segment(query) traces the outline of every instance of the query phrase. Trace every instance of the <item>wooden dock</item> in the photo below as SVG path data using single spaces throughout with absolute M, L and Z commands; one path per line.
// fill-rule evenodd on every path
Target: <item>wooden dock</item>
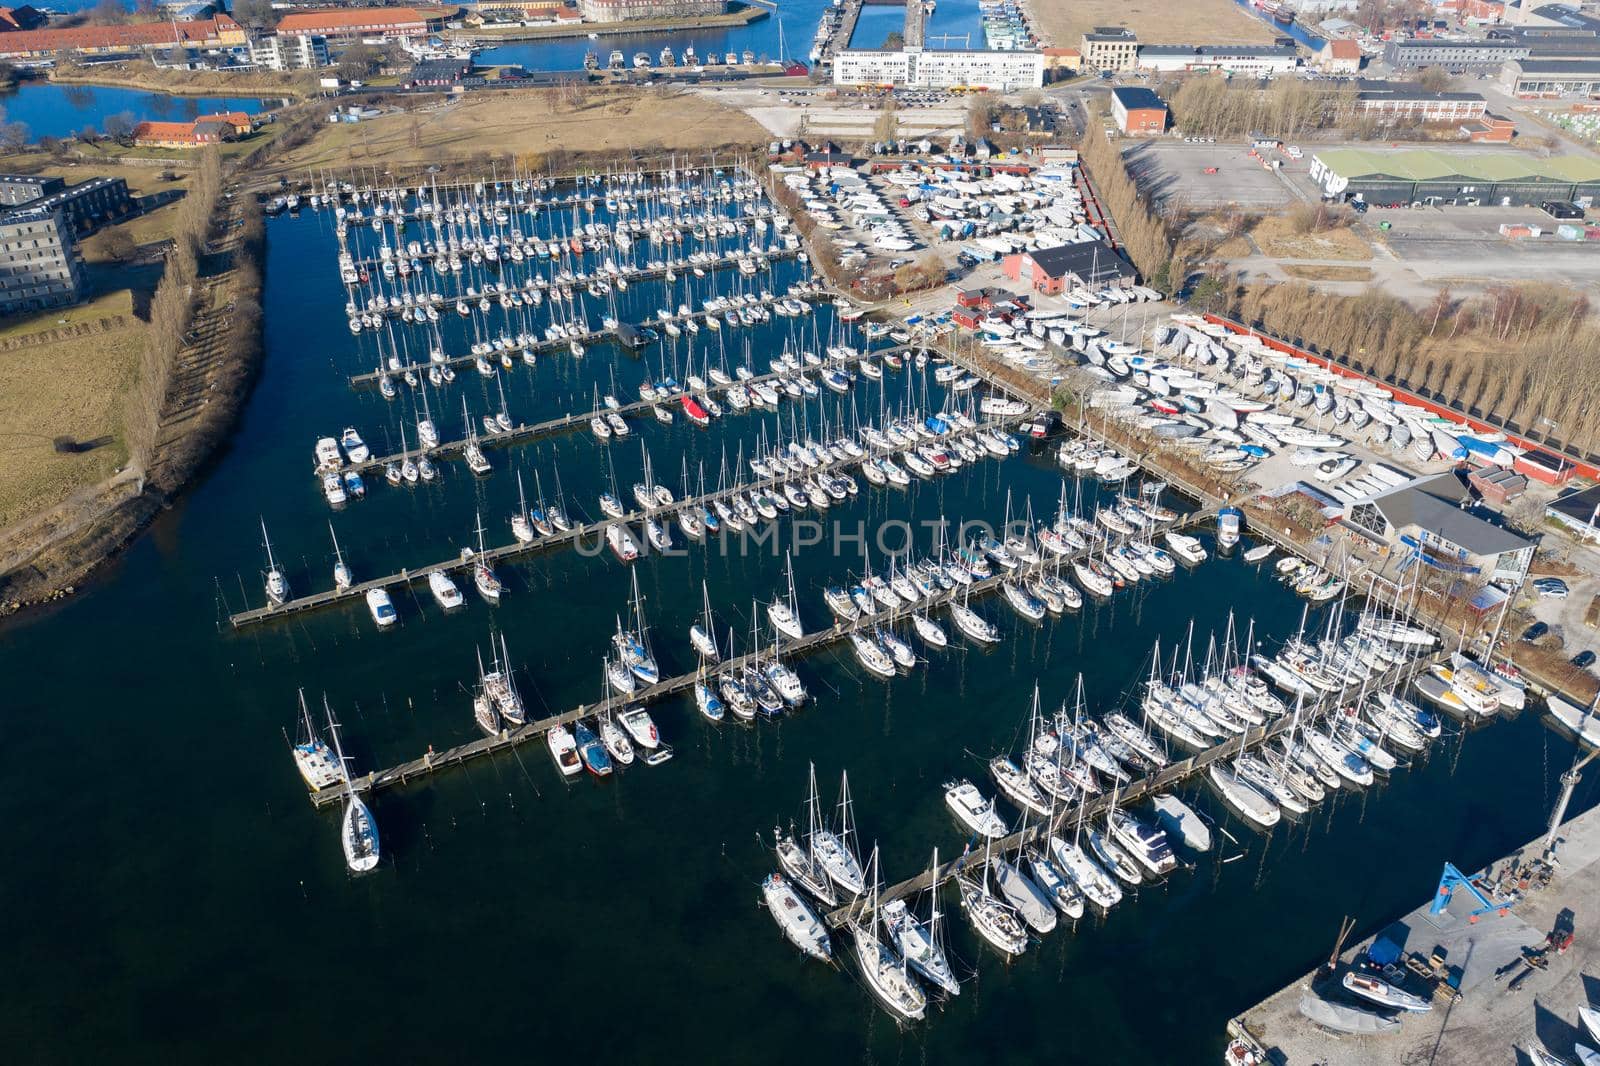
M 385 374 L 393 378 L 411 372 L 424 376 L 431 366 L 463 368 L 473 365 L 479 356 L 469 354 L 446 357 L 443 361 L 411 362 L 395 368 L 353 375 L 348 379 L 352 388 L 374 387 Z M 524 349 L 540 355 L 570 350 L 572 339 L 585 346 L 619 339 L 620 329 L 603 328 L 585 333 L 575 338 L 563 337 L 556 339 L 539 338 L 525 346 L 518 345 L 514 352 L 519 353 Z M 787 299 L 799 300 L 808 304 L 824 298 L 825 294 L 807 291 L 757 298 L 758 303 L 765 306 Z M 703 321 L 716 313 L 702 310 L 686 315 L 672 315 L 667 318 L 644 322 L 643 326 L 655 328 L 669 322 L 680 324 L 688 320 Z M 493 365 L 498 361 L 501 351 L 492 351 L 482 356 Z
M 412 779 L 538 739 L 557 726 L 569 726 L 607 706 L 602 700 L 486 737 L 479 738 L 437 753 L 430 750 L 419 758 L 356 778 L 352 783 L 357 791 L 369 792 L 400 785 Z M 913 605 L 850 622 L 839 622 L 795 640 L 784 640 L 778 645 L 784 659 L 793 659 L 845 640 L 853 632 L 902 622 L 914 611 L 924 614 L 970 595 L 982 595 L 998 588 L 1002 582 L 1055 567 L 1057 557 L 1050 556 L 1034 564 L 1029 564 L 924 599 Z M 691 687 L 702 674 L 699 670 L 667 678 L 624 699 L 613 700 L 615 706 L 644 706 Z M 733 658 L 705 671 L 705 677 L 715 679 L 724 672 L 741 669 L 753 660 L 771 657 L 768 651 Z M 338 802 L 344 796 L 343 786 L 310 793 L 311 803 L 319 808 Z M 1164 531 L 1193 528 L 1210 517 L 1203 511 L 1186 515 L 1161 527 Z M 1097 549 L 1092 547 L 1059 558 L 1063 566 L 1084 558 Z M 962 639 L 957 632 L 951 639 Z M 1108 534 L 1114 543 L 1120 540 Z
M 1200 753 L 1177 762 L 1117 790 L 1115 798 L 1120 807 L 1184 783 L 1218 761 L 1233 758 L 1289 731 L 1298 719 L 1293 715 L 1284 715 L 1264 725 L 1253 727 Z M 1093 796 L 1058 811 L 1048 823 L 1036 823 L 991 844 L 992 854 L 1005 857 L 1078 823 L 1080 818 L 1087 825 L 1108 809 L 1114 796 L 1108 792 Z M 967 863 L 960 858 L 941 864 L 937 871 L 927 870 L 879 892 L 879 904 L 925 891 L 937 880 L 941 882 L 960 872 Z M 1447 648 L 1394 667 L 1364 684 L 1369 690 L 1395 690 L 1449 654 Z M 1346 689 L 1326 695 L 1303 709 L 1300 720 L 1310 721 L 1318 714 L 1335 708 L 1350 695 Z M 844 924 L 860 904 L 856 902 L 837 908 L 824 917 L 834 929 Z
M 474 439 L 484 448 L 503 448 L 522 444 L 565 432 L 588 429 L 591 418 L 612 414 L 627 418 L 649 413 L 657 406 L 669 408 L 680 407 L 679 400 L 690 393 L 684 392 L 665 399 L 624 404 L 615 409 L 601 407 L 592 411 L 575 413 L 537 423 L 515 425 L 511 430 L 476 433 Z M 442 442 L 432 449 L 416 448 L 398 453 L 370 458 L 362 463 L 347 463 L 339 472 L 355 471 L 362 474 L 383 470 L 390 463 L 401 463 L 408 458 L 415 460 L 424 456 L 434 459 L 460 457 L 468 441 L 460 439 Z M 759 375 L 735 383 L 743 385 L 768 383 L 796 376 L 796 371 Z M 721 395 L 733 387 L 712 384 L 706 391 L 713 395 Z M 724 417 L 739 413 L 725 406 Z M 680 408 L 675 417 L 683 416 Z M 314 473 L 314 477 L 320 479 L 320 473 Z
M 792 475 L 785 474 L 735 485 L 652 509 L 627 511 L 622 517 L 576 525 L 571 530 L 535 539 L 526 543 L 517 542 L 488 549 L 472 559 L 454 558 L 355 584 L 345 590 L 332 589 L 288 600 L 283 604 L 245 610 L 231 615 L 230 622 L 235 629 L 267 621 L 289 617 L 331 605 L 359 600 L 368 590 L 425 581 L 432 572 L 467 569 L 480 559 L 492 564 L 513 558 L 574 543 L 585 537 L 602 539 L 608 526 L 619 523 L 635 525 L 650 517 L 671 523 L 681 511 L 702 506 L 745 492 L 762 492 L 794 479 Z M 847 458 L 807 468 L 804 476 L 828 473 L 860 463 L 861 459 Z M 903 449 L 894 446 L 882 447 L 866 444 L 863 459 L 898 455 Z M 980 420 L 974 430 L 997 428 L 998 422 Z M 648 552 L 648 543 L 641 542 L 641 553 Z

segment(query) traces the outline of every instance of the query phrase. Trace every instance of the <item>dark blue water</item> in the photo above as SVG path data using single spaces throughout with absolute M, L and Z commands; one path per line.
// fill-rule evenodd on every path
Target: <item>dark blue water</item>
M 779 13 L 738 28 L 661 32 L 535 42 L 518 42 L 484 50 L 477 61 L 488 64 L 517 64 L 531 70 L 581 70 L 586 53 L 594 52 L 604 65 L 611 50 L 622 50 L 631 69 L 633 54 L 644 51 L 654 60 L 665 45 L 680 53 L 691 44 L 700 57 L 752 50 L 759 59 L 790 58 L 806 62 L 823 11 L 830 5 L 826 0 L 788 0 Z M 977 0 L 943 0 L 927 23 L 932 46 L 964 47 L 964 40 L 932 42 L 932 37 L 941 33 L 971 35 L 972 48 L 983 47 Z M 905 17 L 903 6 L 865 6 L 851 42 L 853 47 L 879 48 L 889 33 L 902 31 Z
M 0 904 L 8 925 L 0 1014 L 11 1063 L 217 1063 L 568 1059 L 596 1062 L 1216 1062 L 1224 1019 L 1313 966 L 1349 913 L 1365 932 L 1429 896 L 1443 859 L 1472 870 L 1538 833 L 1571 748 L 1528 715 L 1441 745 L 1422 765 L 1263 839 L 1225 821 L 1239 842 L 1074 932 L 1062 930 L 1004 967 L 956 921 L 952 947 L 980 976 L 923 1027 L 897 1032 L 848 975 L 800 961 L 755 902 L 772 857 L 756 836 L 799 812 L 809 762 L 816 762 L 829 800 L 840 768 L 850 769 L 862 839 L 880 842 L 891 881 L 963 843 L 942 805 L 939 784 L 1017 742 L 1036 682 L 1048 707 L 1068 698 L 1080 673 L 1091 709 L 1120 706 L 1146 670 L 1149 647 L 1221 628 L 1231 607 L 1271 643 L 1295 629 L 1302 604 L 1258 569 L 1224 558 L 1037 627 L 991 600 L 975 603 L 1006 635 L 991 652 L 955 646 L 913 674 L 883 685 L 831 650 L 797 664 L 815 699 L 801 714 L 753 728 L 707 725 L 681 700 L 652 708 L 676 759 L 602 782 L 562 783 L 538 744 L 374 797 L 385 865 L 359 881 L 345 876 L 333 814 L 312 811 L 285 749 L 298 688 L 338 709 L 357 768 L 372 768 L 469 738 L 474 649 L 503 632 L 525 697 L 539 711 L 596 699 L 604 640 L 628 600 L 630 572 L 610 559 L 555 552 L 501 567 L 509 591 L 498 609 L 475 600 L 449 617 L 412 592 L 396 596 L 403 623 L 380 635 L 357 605 L 234 633 L 225 612 L 261 600 L 258 516 L 267 518 L 280 562 L 298 592 L 329 586 L 331 520 L 358 578 L 455 555 L 480 513 L 497 544 L 516 505 L 515 469 L 587 513 L 612 476 L 627 485 L 647 446 L 661 480 L 676 486 L 681 460 L 710 470 L 777 427 L 774 415 L 730 416 L 708 430 L 635 422 L 635 438 L 605 447 L 582 435 L 490 453 L 497 470 L 483 481 L 448 463 L 441 483 L 411 491 L 374 484 L 367 499 L 330 514 L 310 476 L 313 440 L 356 424 L 375 446 L 394 440 L 412 405 L 349 389 L 344 376 L 373 366 L 376 341 L 347 331 L 330 216 L 310 215 L 269 224 L 265 368 L 232 441 L 203 480 L 89 588 L 48 613 L 0 624 L 0 732 L 7 743 L 0 806 L 9 846 Z M 637 564 L 656 650 L 666 671 L 690 665 L 686 634 L 706 582 L 723 626 L 746 632 L 752 605 L 783 586 L 782 557 L 717 547 Z M 990 462 L 905 492 L 873 489 L 826 516 L 851 526 L 1005 514 L 1053 509 L 1063 478 L 1047 454 Z M 511 413 L 529 419 L 585 405 L 596 389 L 619 393 L 689 355 L 684 342 L 635 358 L 602 346 L 505 374 Z M 811 346 L 834 330 L 827 312 L 695 344 L 695 355 L 761 367 L 786 342 Z M 862 567 L 859 545 L 803 547 L 794 563 L 803 619 L 822 624 L 821 585 Z M 467 372 L 431 404 L 446 436 L 454 436 L 463 397 L 474 419 L 500 402 L 491 385 Z M 854 394 L 859 417 L 939 389 L 908 370 Z M 832 398 L 783 412 L 783 424 L 853 416 Z M 632 285 L 628 315 L 684 296 Z M 780 288 L 801 271 L 791 263 L 757 284 Z M 1586 776 L 1573 812 L 1594 804 L 1596 775 Z M 446 325 L 452 351 L 469 338 L 466 323 Z
M 1253 16 L 1267 23 L 1280 35 L 1290 37 L 1314 51 L 1320 50 L 1324 42 L 1322 38 L 1304 26 L 1298 21 L 1287 25 L 1278 22 L 1246 0 L 1235 0 L 1236 4 Z
M 30 82 L 22 82 L 15 92 L 0 94 L 0 107 L 4 108 L 6 120 L 26 124 L 33 140 L 45 136 L 64 137 L 80 133 L 87 128 L 101 129 L 107 117 L 120 114 L 130 115 L 136 121 L 187 121 L 200 115 L 228 111 L 242 111 L 253 115 L 273 105 L 274 101 L 248 97 L 196 96 L 174 95 L 129 88 Z

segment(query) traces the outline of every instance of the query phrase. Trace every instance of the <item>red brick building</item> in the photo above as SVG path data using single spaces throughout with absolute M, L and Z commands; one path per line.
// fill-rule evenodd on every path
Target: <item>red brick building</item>
M 1035 291 L 1047 295 L 1055 295 L 1080 287 L 1092 290 L 1114 287 L 1126 287 L 1136 282 L 1137 272 L 1115 249 L 1102 242 L 1092 241 L 1018 253 L 1005 257 L 1002 264 L 1006 276 L 1027 285 Z
M 1113 89 L 1112 114 L 1120 130 L 1125 134 L 1135 136 L 1152 136 L 1164 133 L 1167 125 L 1168 111 L 1164 102 L 1151 90 L 1140 87 L 1120 87 Z

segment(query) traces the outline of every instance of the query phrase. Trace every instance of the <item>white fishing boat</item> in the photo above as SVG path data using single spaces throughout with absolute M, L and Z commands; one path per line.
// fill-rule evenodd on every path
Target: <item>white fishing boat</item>
M 377 626 L 381 629 L 389 627 L 397 621 L 398 616 L 389 593 L 381 587 L 376 587 L 367 590 L 364 596 L 370 614 Z
M 443 569 L 431 571 L 428 575 L 427 582 L 430 591 L 437 603 L 447 611 L 464 605 L 464 598 L 455 582 Z
M 771 872 L 764 881 L 762 888 L 764 903 L 786 938 L 806 955 L 823 962 L 832 962 L 831 942 L 825 927 L 800 894 L 781 874 Z
M 991 839 L 997 839 L 1006 836 L 1006 824 L 996 811 L 994 801 L 984 797 L 979 789 L 970 780 L 963 779 L 946 783 L 944 792 L 946 805 L 961 825 L 974 834 Z
M 565 725 L 557 724 L 546 733 L 547 746 L 563 777 L 573 777 L 582 772 L 582 764 L 578 754 L 576 741 L 572 733 Z
M 345 427 L 340 442 L 345 455 L 351 464 L 364 464 L 370 457 L 370 450 L 354 427 Z

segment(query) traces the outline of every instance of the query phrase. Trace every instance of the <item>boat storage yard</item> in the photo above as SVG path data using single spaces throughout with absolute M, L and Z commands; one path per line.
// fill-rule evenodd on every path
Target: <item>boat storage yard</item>
M 918 781 L 930 813 L 904 832 L 856 809 L 843 765 L 813 767 L 782 812 L 749 811 L 768 864 L 748 872 L 780 933 L 810 958 L 843 965 L 897 1024 L 926 1018 L 976 969 L 1016 959 L 1050 937 L 1091 936 L 1111 912 L 1160 908 L 1167 881 L 1367 798 L 1468 735 L 1522 710 L 1527 684 L 1464 655 L 1459 634 L 1436 632 L 1413 615 L 1419 572 L 1382 575 L 1325 551 L 1314 563 L 1281 537 L 1244 527 L 1240 510 L 1185 476 L 1185 469 L 1253 478 L 1268 491 L 1305 476 L 1329 501 L 1353 502 L 1444 465 L 1455 448 L 1491 447 L 1389 397 L 1335 388 L 1309 368 L 1214 323 L 1165 314 L 1118 295 L 1072 293 L 1042 300 L 1024 327 L 958 347 L 947 321 L 877 322 L 812 276 L 805 247 L 755 176 L 735 164 L 577 177 L 376 184 L 356 177 L 320 176 L 295 226 L 315 226 L 329 262 L 309 265 L 341 303 L 348 336 L 323 388 L 347 414 L 304 443 L 312 467 L 238 518 L 240 546 L 262 538 L 258 576 L 218 580 L 219 609 L 238 640 L 314 652 L 317 637 L 379 657 L 431 656 L 425 634 L 470 629 L 477 655 L 452 662 L 456 690 L 410 696 L 402 719 L 302 692 L 290 747 L 315 806 L 339 811 L 339 836 L 352 873 L 396 861 L 380 842 L 390 802 L 403 809 L 435 774 L 515 773 L 551 785 L 618 787 L 685 752 L 705 759 L 712 732 L 748 731 L 751 746 L 795 717 L 828 716 L 857 691 L 888 710 L 931 676 L 972 663 L 1010 685 L 987 734 L 959 741 L 971 770 L 943 781 Z M 1479 952 L 1495 956 L 1549 924 L 1554 888 L 1455 936 L 1449 959 Z M 1289 990 L 1245 1016 L 1230 1062 L 1255 1062 L 1247 1034 L 1310 1048 L 1316 1036 L 1290 1022 Z M 1555 886 L 1579 886 L 1595 875 L 1593 814 L 1571 827 Z M 1077 426 L 1042 413 L 1051 387 L 1072 382 L 1084 399 Z M 1139 644 L 1131 678 L 1097 672 L 1095 648 Z M 1162 452 L 1131 453 L 1106 438 L 1112 425 L 1161 440 Z M 1461 987 L 1471 1010 L 1482 967 L 1475 955 Z M 1286 1061 L 1348 1061 L 1320 1046 Z M 1576 940 L 1566 966 L 1581 965 L 1590 939 Z

